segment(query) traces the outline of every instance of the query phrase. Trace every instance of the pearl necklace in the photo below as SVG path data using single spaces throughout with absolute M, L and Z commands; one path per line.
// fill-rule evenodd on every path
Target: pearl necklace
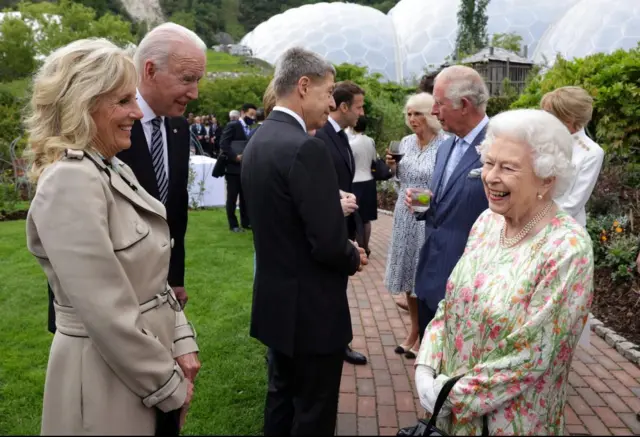
M 506 222 L 504 223 L 501 231 L 500 240 L 500 245 L 504 248 L 510 248 L 516 245 L 528 235 L 531 231 L 547 214 L 550 210 L 553 202 L 549 202 L 544 209 L 534 216 L 532 220 L 528 222 L 522 230 L 515 236 L 510 238 L 506 238 Z

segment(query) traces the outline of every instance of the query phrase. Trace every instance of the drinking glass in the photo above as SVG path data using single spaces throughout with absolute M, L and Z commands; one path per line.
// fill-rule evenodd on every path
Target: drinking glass
M 431 191 L 427 189 L 415 188 L 411 188 L 411 203 L 414 214 L 417 216 L 425 212 L 429 209 L 430 205 L 431 199 L 433 195 Z
M 400 146 L 401 142 L 399 141 L 391 141 L 389 145 L 389 151 L 392 156 L 396 162 L 398 164 L 404 155 L 400 150 Z

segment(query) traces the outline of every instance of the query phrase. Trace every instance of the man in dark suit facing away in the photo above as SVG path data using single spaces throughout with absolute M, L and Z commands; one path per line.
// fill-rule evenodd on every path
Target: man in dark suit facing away
M 256 106 L 250 103 L 245 103 L 242 107 L 239 119 L 231 121 L 225 126 L 220 143 L 221 150 L 227 157 L 226 173 L 225 177 L 227 184 L 226 210 L 229 227 L 232 232 L 243 232 L 239 226 L 235 211 L 239 196 L 240 216 L 240 221 L 243 229 L 250 229 L 250 223 L 246 213 L 245 202 L 240 180 L 240 172 L 241 168 L 242 154 L 236 154 L 231 146 L 233 141 L 247 141 L 251 134 L 251 127 L 255 121 L 256 113 Z
M 349 275 L 353 275 L 367 263 L 364 251 L 348 238 L 339 196 L 338 181 L 329 150 L 322 141 L 307 134 L 308 130 L 318 129 L 325 123 L 333 102 L 332 92 L 335 74 L 333 66 L 315 53 L 299 48 L 286 50 L 276 64 L 274 78 L 277 105 L 249 142 L 244 152 L 241 178 L 253 231 L 256 254 L 256 265 L 250 334 L 268 347 L 268 386 L 265 410 L 264 435 L 334 435 L 340 383 L 345 346 L 353 339 L 346 289 Z
M 344 203 L 349 201 L 348 197 L 352 195 L 353 180 L 355 171 L 355 163 L 353 155 L 345 130 L 346 128 L 355 126 L 360 116 L 364 115 L 364 101 L 365 91 L 356 84 L 350 81 L 344 81 L 336 84 L 333 94 L 335 105 L 332 109 L 328 119 L 324 126 L 316 132 L 316 137 L 323 140 L 331 154 Z M 357 240 L 358 232 L 357 221 L 359 217 L 357 211 L 345 211 L 348 236 L 351 240 Z M 347 346 L 345 350 L 345 361 L 358 365 L 363 365 L 367 363 L 366 357 Z

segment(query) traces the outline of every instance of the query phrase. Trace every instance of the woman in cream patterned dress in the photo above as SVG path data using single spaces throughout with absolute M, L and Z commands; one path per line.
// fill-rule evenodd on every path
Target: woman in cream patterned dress
M 411 322 L 408 335 L 404 342 L 396 347 L 395 352 L 415 359 L 419 339 L 417 302 L 414 292 L 414 278 L 419 252 L 424 242 L 424 224 L 415 220 L 411 212 L 404 206 L 403 196 L 399 196 L 395 206 L 392 237 L 388 253 L 385 280 L 385 285 L 392 294 L 406 293 Z M 400 181 L 399 193 L 404 193 L 407 188 L 428 188 L 433 174 L 438 147 L 444 138 L 440 124 L 431 114 L 434 99 L 429 93 L 419 93 L 409 97 L 404 109 L 406 123 L 415 133 L 402 138 L 399 151 L 405 155 L 397 165 L 390 155 L 387 155 L 387 163 Z
M 436 316 L 427 328 L 416 363 L 416 386 L 422 405 L 431 413 L 443 383 L 451 377 L 463 375 L 448 396 L 437 422 L 441 430 L 453 435 L 479 435 L 486 416 L 490 435 L 561 435 L 564 430 L 564 411 L 570 365 L 592 301 L 593 275 L 593 257 L 591 241 L 583 227 L 554 203 L 553 196 L 562 194 L 572 181 L 572 138 L 566 128 L 552 115 L 540 110 L 518 110 L 502 113 L 490 121 L 486 138 L 480 148 L 484 164 L 482 177 L 490 208 L 479 217 L 471 231 L 465 252 L 449 278 L 445 299 L 440 303 Z

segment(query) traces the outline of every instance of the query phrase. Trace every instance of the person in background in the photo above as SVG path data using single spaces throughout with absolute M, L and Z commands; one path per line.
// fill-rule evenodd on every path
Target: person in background
M 573 141 L 573 155 L 572 162 L 576 169 L 575 177 L 569 189 L 560 197 L 555 199 L 558 206 L 566 211 L 578 221 L 582 226 L 586 227 L 587 219 L 585 207 L 592 193 L 598 179 L 604 159 L 604 150 L 586 134 L 585 129 L 592 117 L 593 109 L 593 99 L 583 88 L 575 86 L 568 86 L 559 88 L 544 95 L 541 101 L 541 108 L 557 117 L 567 128 L 572 135 Z M 590 346 L 591 320 L 590 315 L 580 340 L 580 344 L 586 348 Z
M 604 159 L 604 150 L 586 135 L 585 128 L 591 119 L 593 111 L 593 99 L 584 89 L 576 86 L 569 86 L 559 88 L 544 95 L 541 101 L 541 108 L 557 117 L 567 128 L 573 137 L 573 164 L 576 168 L 576 176 L 568 190 L 560 197 L 555 199 L 559 207 L 563 209 L 576 219 L 583 227 L 587 224 L 585 207 L 595 187 Z
M 444 69 L 437 75 L 434 88 L 432 114 L 438 119 L 444 131 L 454 134 L 442 142 L 438 149 L 431 187 L 433 194 L 429 209 L 418 216 L 418 220 L 425 220 L 425 241 L 419 255 L 414 288 L 418 299 L 419 331 L 421 338 L 428 324 L 434 316 L 439 302 L 445 297 L 446 281 L 464 250 L 470 229 L 477 218 L 487 207 L 487 200 L 479 177 L 480 157 L 475 148 L 483 141 L 488 121 L 486 107 L 489 97 L 489 92 L 480 74 L 470 67 L 455 65 Z M 412 189 L 408 188 L 405 199 L 410 209 Z
M 238 233 L 251 228 L 246 211 L 240 177 L 242 154 L 236 154 L 231 146 L 234 141 L 247 141 L 251 134 L 251 127 L 255 121 L 256 106 L 250 103 L 245 103 L 242 108 L 238 121 L 231 121 L 225 126 L 220 143 L 221 150 L 227 157 L 227 161 L 225 178 L 227 183 L 227 188 L 226 211 L 230 231 Z M 239 226 L 235 211 L 239 200 L 240 218 L 242 229 Z
M 384 286 L 394 295 L 405 294 L 410 318 L 410 323 L 406 340 L 395 348 L 395 352 L 411 359 L 416 357 L 419 340 L 418 304 L 414 290 L 416 271 L 420 251 L 425 239 L 425 228 L 423 224 L 415 220 L 414 215 L 405 207 L 403 197 L 399 196 L 394 210 L 391 242 L 388 251 Z M 400 152 L 404 154 L 399 164 L 388 154 L 385 160 L 394 174 L 400 181 L 399 193 L 404 193 L 407 188 L 418 188 L 429 189 L 435 169 L 437 152 L 444 139 L 439 121 L 431 113 L 434 103 L 433 97 L 425 92 L 409 96 L 404 108 L 405 123 L 414 133 L 403 138 L 400 145 Z
M 355 172 L 355 164 L 354 159 L 345 130 L 355 125 L 359 117 L 364 115 L 364 105 L 365 91 L 352 81 L 341 81 L 336 84 L 332 94 L 335 104 L 332 108 L 327 120 L 323 127 L 314 131 L 314 136 L 322 140 L 328 149 L 333 159 L 335 171 L 338 178 L 339 191 L 349 239 L 362 243 L 363 234 L 362 229 L 358 229 L 358 224 L 361 220 L 357 212 L 357 200 L 353 193 L 353 180 Z M 368 362 L 366 356 L 346 346 L 344 360 L 355 365 L 364 365 Z
M 349 277 L 368 263 L 364 250 L 348 239 L 338 193 L 339 187 L 333 162 L 327 146 L 317 138 L 307 135 L 307 129 L 321 128 L 334 102 L 332 96 L 335 73 L 335 67 L 315 53 L 299 48 L 291 48 L 283 53 L 276 63 L 274 75 L 274 89 L 278 102 L 262 126 L 250 140 L 244 154 L 241 177 L 251 221 L 257 257 L 250 335 L 268 346 L 268 384 L 264 415 L 264 435 L 333 435 L 335 431 L 339 393 L 345 347 L 352 339 L 351 321 L 346 290 Z
M 419 92 L 427 93 L 433 95 L 434 86 L 436 77 L 439 72 L 431 72 L 433 73 L 428 73 L 422 76 L 418 88 Z
M 229 113 L 229 121 L 237 121 L 239 120 L 241 116 L 240 111 L 236 110 L 231 110 Z
M 256 122 L 258 126 L 262 125 L 266 117 L 264 108 L 258 108 L 256 111 Z
M 55 298 L 56 329 L 48 359 L 41 426 L 41 435 L 152 435 L 162 433 L 177 434 L 193 394 L 193 383 L 198 369 L 185 365 L 184 359 L 198 352 L 194 333 L 167 280 L 170 268 L 171 238 L 164 205 L 146 191 L 130 168 L 115 156 L 132 145 L 130 127 L 144 116 L 136 101 L 137 72 L 134 63 L 124 51 L 105 39 L 84 39 L 70 43 L 49 55 L 34 78 L 30 114 L 25 123 L 29 134 L 28 152 L 32 160 L 31 177 L 38 187 L 29 209 L 26 225 L 27 246 L 45 272 Z
M 357 199 L 358 211 L 362 220 L 364 229 L 363 242 L 363 247 L 369 258 L 371 251 L 369 247 L 369 242 L 372 228 L 371 221 L 377 220 L 377 195 L 376 182 L 372 175 L 371 168 L 372 162 L 376 159 L 377 155 L 374 140 L 364 133 L 367 127 L 367 120 L 365 116 L 360 116 L 354 127 L 348 132 L 350 146 L 354 157 L 355 167 L 353 182 L 353 193 Z
M 585 229 L 553 201 L 572 185 L 574 179 L 572 161 L 573 139 L 559 119 L 544 111 L 527 109 L 503 112 L 490 121 L 486 137 L 479 149 L 483 163 L 481 179 L 489 205 L 472 227 L 464 253 L 448 279 L 446 297 L 439 304 L 436 316 L 427 328 L 416 362 L 415 382 L 421 405 L 431 413 L 442 386 L 450 377 L 461 376 L 446 399 L 437 426 L 449 435 L 479 435 L 486 418 L 489 435 L 563 435 L 564 417 L 571 362 L 592 303 L 594 266 L 592 243 Z
M 210 114 L 211 122 L 211 130 L 213 134 L 212 137 L 213 138 L 212 143 L 213 153 L 212 157 L 218 157 L 220 154 L 220 140 L 222 136 L 222 127 L 215 116 L 216 115 Z
M 205 137 L 205 129 L 203 124 L 202 123 L 202 117 L 200 116 L 196 116 L 193 124 L 191 124 L 190 128 L 191 132 L 195 135 L 201 145 L 203 145 Z
M 194 123 L 195 119 L 194 114 L 190 112 L 187 119 L 189 125 L 192 125 Z

